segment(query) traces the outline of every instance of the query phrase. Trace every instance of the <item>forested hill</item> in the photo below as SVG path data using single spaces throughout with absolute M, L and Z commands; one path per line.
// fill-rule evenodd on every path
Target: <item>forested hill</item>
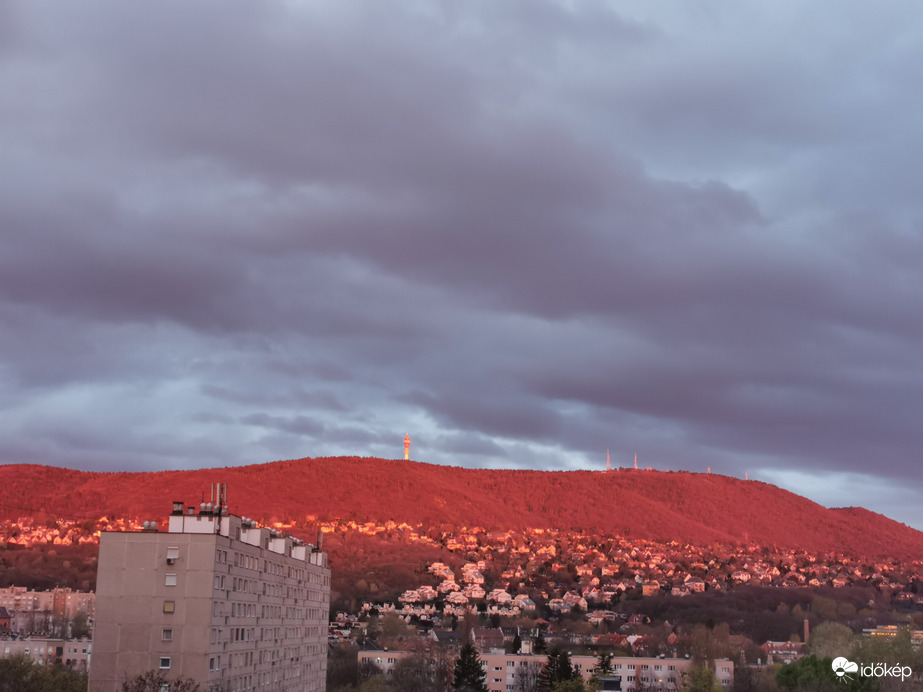
M 718 475 L 622 469 L 609 472 L 571 471 L 475 470 L 398 460 L 345 457 L 283 461 L 242 467 L 142 473 L 96 473 L 33 465 L 0 465 L 0 516 L 9 519 L 48 512 L 60 518 L 89 519 L 105 515 L 160 520 L 169 513 L 173 499 L 197 504 L 213 482 L 228 482 L 231 512 L 268 521 L 304 521 L 306 517 L 405 522 L 414 525 L 459 527 L 576 529 L 700 545 L 732 542 L 903 558 L 923 556 L 923 533 L 875 513 L 859 508 L 829 509 L 773 485 Z

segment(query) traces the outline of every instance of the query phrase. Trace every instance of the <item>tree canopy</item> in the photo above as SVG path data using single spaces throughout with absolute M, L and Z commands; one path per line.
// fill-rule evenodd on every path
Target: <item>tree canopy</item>
M 557 683 L 575 680 L 581 680 L 580 674 L 573 666 L 570 659 L 570 654 L 565 650 L 556 647 L 550 651 L 540 674 L 538 689 L 542 692 L 553 692 Z
M 82 671 L 76 671 L 59 666 L 47 666 L 36 663 L 27 656 L 17 655 L 0 659 L 0 692 L 86 692 L 88 683 L 86 673 Z
M 168 685 L 169 692 L 201 692 L 201 687 L 196 681 L 190 678 L 176 679 L 169 679 L 163 671 L 150 670 L 122 683 L 122 692 L 160 692 L 164 689 L 163 685 Z
M 454 676 L 453 689 L 457 692 L 487 692 L 486 679 L 486 673 L 482 665 L 477 652 L 473 645 L 469 642 L 461 648 L 459 657 L 456 661 L 454 667 Z

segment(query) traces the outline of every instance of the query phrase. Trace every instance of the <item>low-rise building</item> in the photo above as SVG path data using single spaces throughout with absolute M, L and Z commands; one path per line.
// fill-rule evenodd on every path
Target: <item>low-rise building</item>
M 92 645 L 90 639 L 27 638 L 7 638 L 0 640 L 0 657 L 7 657 L 19 655 L 26 656 L 36 663 L 44 665 L 58 665 L 76 669 L 87 670 L 89 666 L 92 650 Z
M 613 659 L 609 677 L 613 684 L 608 689 L 628 691 L 637 689 L 671 691 L 678 689 L 683 677 L 694 664 L 688 658 L 621 657 Z M 499 647 L 480 654 L 480 659 L 486 672 L 486 681 L 488 692 L 514 692 L 521 689 L 531 689 L 548 657 L 544 654 L 507 654 Z M 409 651 L 359 651 L 359 664 L 370 662 L 376 665 L 387 678 L 391 675 L 397 662 L 403 658 L 421 654 Z M 724 659 L 712 663 L 718 681 L 726 690 L 734 684 L 734 662 Z M 573 666 L 588 683 L 599 660 L 595 656 L 573 655 L 570 660 Z

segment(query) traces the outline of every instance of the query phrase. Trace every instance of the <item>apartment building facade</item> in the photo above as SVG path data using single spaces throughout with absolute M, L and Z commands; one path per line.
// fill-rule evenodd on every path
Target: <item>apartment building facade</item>
M 687 658 L 635 657 L 618 657 L 613 659 L 609 676 L 613 684 L 609 689 L 633 690 L 638 689 L 672 692 L 679 689 L 683 677 L 694 663 Z M 520 692 L 533 689 L 537 683 L 540 672 L 547 659 L 545 654 L 507 654 L 501 648 L 478 654 L 486 674 L 486 684 L 489 692 Z M 358 655 L 359 663 L 368 662 L 375 664 L 386 677 L 390 677 L 398 660 L 419 654 L 407 651 L 360 651 Z M 713 662 L 717 680 L 725 690 L 733 684 L 734 672 L 734 662 L 724 659 Z M 598 660 L 595 656 L 573 655 L 570 661 L 586 682 L 590 681 Z
M 62 617 L 72 619 L 82 612 L 91 618 L 95 615 L 95 593 L 89 592 L 74 591 L 69 588 L 57 588 L 45 591 L 39 591 L 31 590 L 21 586 L 0 587 L 0 607 L 5 607 L 11 612 L 23 612 L 48 613 L 53 616 Z
M 619 684 L 611 689 L 633 690 L 637 689 L 671 691 L 678 689 L 684 676 L 693 664 L 688 658 L 634 657 L 617 657 L 612 660 L 609 676 L 613 682 Z M 487 687 L 490 692 L 516 692 L 530 687 L 522 682 L 523 678 L 531 683 L 536 680 L 547 657 L 536 654 L 506 654 L 501 651 L 480 654 L 487 676 Z M 572 655 L 571 663 L 585 681 L 589 681 L 598 662 L 596 656 Z M 728 660 L 719 660 L 714 662 L 717 681 L 725 688 L 729 688 L 733 682 L 734 663 Z
M 255 524 L 252 520 L 228 514 L 225 506 L 206 504 L 184 511 L 182 503 L 175 503 L 166 532 L 151 522 L 143 531 L 102 533 L 100 543 L 92 665 L 90 669 L 90 692 L 120 692 L 122 682 L 150 669 L 163 671 L 170 679 L 193 678 L 208 692 L 237 692 L 245 690 L 270 690 L 282 692 L 323 692 L 326 678 L 326 638 L 331 578 L 326 555 L 310 544 Z
M 91 642 L 87 639 L 34 638 L 30 637 L 20 639 L 0 638 L 0 657 L 21 656 L 29 657 L 33 662 L 42 665 L 56 665 L 81 670 L 86 670 L 89 664 L 92 650 Z

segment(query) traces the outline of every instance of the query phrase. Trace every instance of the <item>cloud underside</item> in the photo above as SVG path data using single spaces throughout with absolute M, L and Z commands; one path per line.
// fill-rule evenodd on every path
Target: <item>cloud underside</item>
M 345 6 L 341 3 L 241 4 L 221 13 L 208 3 L 163 2 L 141 7 L 99 1 L 67 7 L 21 2 L 0 9 L 0 87 L 13 97 L 0 112 L 0 325 L 0 460 L 119 470 L 225 465 L 321 455 L 401 456 L 404 433 L 412 434 L 414 459 L 467 466 L 602 469 L 607 448 L 626 467 L 637 451 L 648 466 L 742 474 L 759 468 L 809 497 L 826 474 L 870 474 L 908 499 L 893 512 L 883 489 L 865 504 L 859 483 L 843 483 L 842 505 L 865 505 L 921 526 L 911 507 L 922 490 L 913 457 L 921 445 L 921 232 L 917 69 L 921 27 L 910 2 L 872 8 L 859 3 L 768 9 L 754 3 L 665 10 L 634 4 L 489 3 Z

